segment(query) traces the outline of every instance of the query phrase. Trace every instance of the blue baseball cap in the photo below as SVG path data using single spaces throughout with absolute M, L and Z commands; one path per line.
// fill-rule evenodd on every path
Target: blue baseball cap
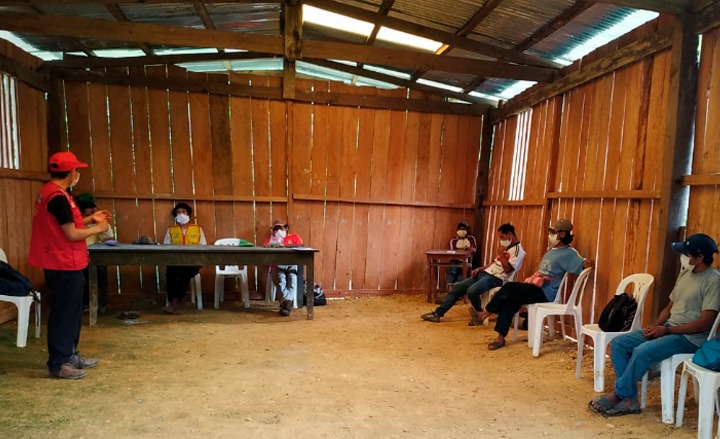
M 685 241 L 672 243 L 672 249 L 676 252 L 682 254 L 691 254 L 707 256 L 711 256 L 719 251 L 716 243 L 710 236 L 703 234 L 693 234 L 686 239 Z

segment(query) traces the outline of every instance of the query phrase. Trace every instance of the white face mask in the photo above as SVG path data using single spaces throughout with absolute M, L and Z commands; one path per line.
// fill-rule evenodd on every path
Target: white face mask
M 287 231 L 284 229 L 280 229 L 275 232 L 275 236 L 280 238 L 283 239 L 287 236 Z
M 467 231 L 465 230 L 457 230 L 457 236 L 461 238 L 463 238 L 467 236 Z
M 511 240 L 500 240 L 500 245 L 504 247 L 506 247 L 510 246 L 511 242 Z
M 72 188 L 76 186 L 80 179 L 80 175 L 77 171 L 77 177 L 70 183 L 69 187 Z
M 694 268 L 694 264 L 692 264 L 690 260 L 690 256 L 688 256 L 684 254 L 683 253 L 680 257 L 681 266 L 681 270 L 691 270 Z
M 549 234 L 548 235 L 548 242 L 550 246 L 550 247 L 554 247 L 559 243 L 558 234 L 556 233 L 551 233 Z
M 190 219 L 190 217 L 186 214 L 179 214 L 176 216 L 176 220 L 179 224 L 184 225 L 188 223 Z

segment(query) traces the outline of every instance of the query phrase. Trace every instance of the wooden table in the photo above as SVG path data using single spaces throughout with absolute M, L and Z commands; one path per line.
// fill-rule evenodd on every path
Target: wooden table
M 247 247 L 204 245 L 145 245 L 123 244 L 116 246 L 108 246 L 101 243 L 88 246 L 90 257 L 89 276 L 90 316 L 89 321 L 91 326 L 97 325 L 98 297 L 98 279 L 97 270 L 98 266 L 143 265 L 251 265 L 300 265 L 306 267 L 306 278 L 308 287 L 305 292 L 308 320 L 313 320 L 314 255 L 319 250 L 304 247 L 282 248 Z M 300 296 L 297 305 L 303 305 Z M 298 291 L 302 288 L 298 284 Z
M 470 266 L 469 258 L 473 255 L 471 251 L 435 250 L 425 251 L 428 267 L 428 272 L 429 288 L 427 298 L 427 302 L 432 303 L 435 299 L 440 289 L 438 284 L 441 268 L 458 267 L 462 267 L 463 278 L 467 277 Z M 461 262 L 451 262 L 459 260 Z

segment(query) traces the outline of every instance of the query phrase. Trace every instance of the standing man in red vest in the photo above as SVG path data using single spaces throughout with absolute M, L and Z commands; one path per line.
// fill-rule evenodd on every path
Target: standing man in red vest
M 72 196 L 66 190 L 76 185 L 80 177 L 78 169 L 89 167 L 86 163 L 80 162 L 74 154 L 66 151 L 53 154 L 49 160 L 50 181 L 41 188 L 33 209 L 33 222 L 28 263 L 43 269 L 49 293 L 48 344 L 49 359 L 47 363 L 51 377 L 66 379 L 77 379 L 85 377 L 85 369 L 97 366 L 98 360 L 81 356 L 77 350 L 82 322 L 83 296 L 85 281 L 84 271 L 89 262 L 86 238 L 109 230 L 109 212 L 102 211 L 83 218 Z M 96 222 L 95 226 L 84 228 L 89 222 Z
M 203 230 L 198 224 L 190 224 L 190 219 L 193 211 L 190 205 L 181 201 L 173 209 L 172 214 L 175 219 L 176 224 L 170 226 L 167 231 L 164 240 L 164 244 L 183 245 L 207 245 L 207 241 Z M 199 273 L 201 266 L 166 266 L 166 283 L 168 306 L 165 313 L 178 315 L 181 314 L 181 302 L 187 292 L 191 279 Z

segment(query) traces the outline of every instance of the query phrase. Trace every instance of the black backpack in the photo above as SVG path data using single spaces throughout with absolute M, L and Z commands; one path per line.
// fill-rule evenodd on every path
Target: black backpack
M 32 285 L 29 279 L 4 261 L 0 261 L 0 294 L 11 296 L 25 296 L 30 294 L 33 290 Z
M 327 300 L 321 287 L 316 284 L 313 290 L 314 295 L 313 306 L 324 306 L 327 304 Z M 307 300 L 305 295 L 303 295 L 303 306 L 307 306 L 306 305 Z
M 599 318 L 598 324 L 601 330 L 608 332 L 618 332 L 627 331 L 631 328 L 637 309 L 637 302 L 631 295 L 624 293 L 619 295 L 615 295 L 606 306 L 603 310 Z

